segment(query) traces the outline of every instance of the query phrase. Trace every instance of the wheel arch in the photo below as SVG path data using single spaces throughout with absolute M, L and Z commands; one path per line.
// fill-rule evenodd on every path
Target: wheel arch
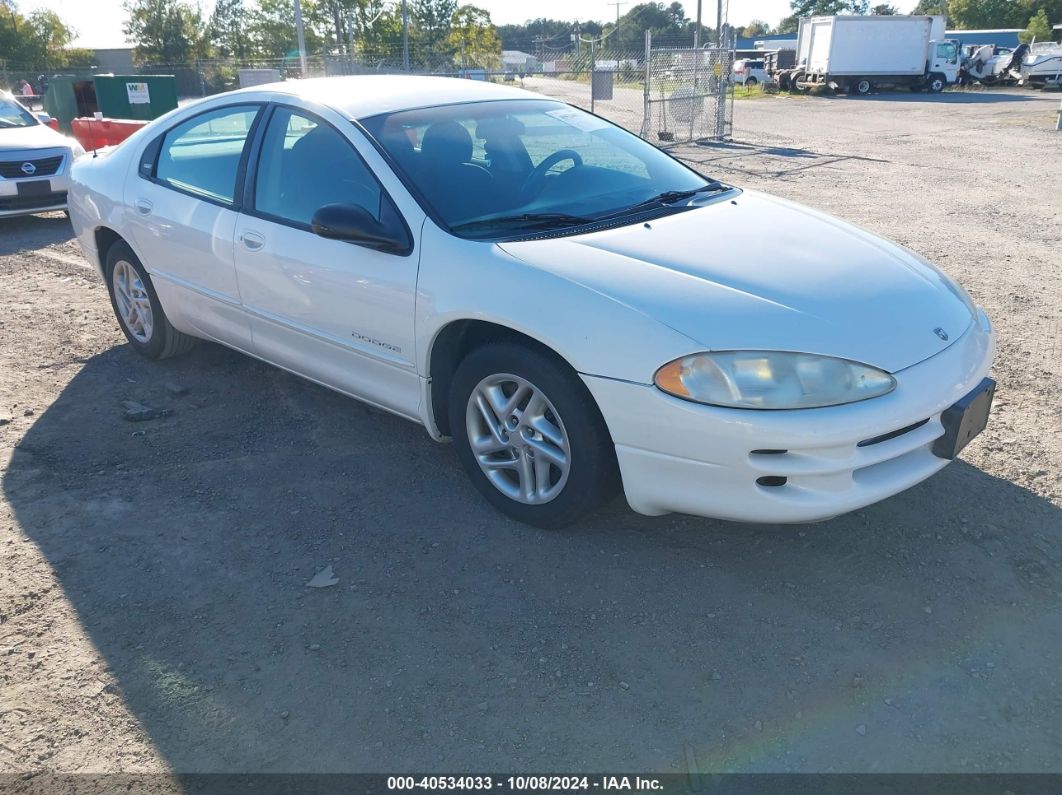
M 118 242 L 123 242 L 132 247 L 126 239 L 121 236 L 118 232 L 107 226 L 98 226 L 94 231 L 93 235 L 96 246 L 97 257 L 98 261 L 98 268 L 101 274 L 106 277 L 106 269 L 107 255 L 111 247 Z
M 472 318 L 453 319 L 439 328 L 432 339 L 428 353 L 428 378 L 426 392 L 428 403 L 427 417 L 440 436 L 450 436 L 449 417 L 449 405 L 450 389 L 454 373 L 460 363 L 472 350 L 494 342 L 510 342 L 533 348 L 554 359 L 578 378 L 578 372 L 568 359 L 554 348 L 544 342 L 514 328 L 494 321 Z

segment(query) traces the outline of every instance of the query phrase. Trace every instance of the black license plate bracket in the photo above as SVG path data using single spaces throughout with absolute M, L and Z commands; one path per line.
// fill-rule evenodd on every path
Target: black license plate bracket
M 932 449 L 933 455 L 950 460 L 954 459 L 969 442 L 984 430 L 987 425 L 997 382 L 989 378 L 984 378 L 976 388 L 954 404 L 942 412 L 941 421 L 945 431 L 944 435 L 935 440 Z

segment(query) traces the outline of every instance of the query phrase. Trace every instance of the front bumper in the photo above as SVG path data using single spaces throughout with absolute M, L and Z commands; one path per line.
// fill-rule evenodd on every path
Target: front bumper
M 59 147 L 45 150 L 31 150 L 0 153 L 0 160 L 14 162 L 38 162 L 58 157 L 62 159 L 58 167 L 53 173 L 36 176 L 13 178 L 0 177 L 0 218 L 20 216 L 66 209 L 70 167 L 73 159 L 71 150 Z M 38 184 L 47 182 L 48 186 L 43 193 L 29 196 L 19 196 L 19 184 L 34 183 Z
M 784 411 L 759 411 L 718 408 L 676 399 L 651 386 L 583 375 L 584 381 L 596 399 L 615 442 L 626 497 L 633 510 L 650 515 L 677 512 L 738 521 L 781 523 L 806 522 L 825 519 L 872 504 L 913 486 L 943 468 L 949 462 L 932 454 L 933 441 L 944 433 L 940 414 L 977 386 L 987 374 L 994 354 L 994 338 L 988 318 L 980 311 L 978 317 L 959 340 L 934 357 L 896 373 L 897 388 L 886 396 L 838 407 Z

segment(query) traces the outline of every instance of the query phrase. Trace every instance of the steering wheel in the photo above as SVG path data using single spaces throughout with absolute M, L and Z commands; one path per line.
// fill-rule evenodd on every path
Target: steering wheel
M 524 196 L 533 196 L 542 190 L 541 182 L 545 177 L 548 171 L 557 164 L 566 160 L 571 160 L 576 168 L 583 165 L 583 159 L 579 153 L 571 149 L 561 149 L 548 156 L 537 165 L 525 180 L 520 190 Z

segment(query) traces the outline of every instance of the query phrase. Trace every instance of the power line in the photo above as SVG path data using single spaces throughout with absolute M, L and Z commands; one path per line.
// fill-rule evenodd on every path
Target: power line
M 616 22 L 617 26 L 619 25 L 620 15 L 620 7 L 629 4 L 629 0 L 625 2 L 606 2 L 606 5 L 610 5 L 616 7 Z

